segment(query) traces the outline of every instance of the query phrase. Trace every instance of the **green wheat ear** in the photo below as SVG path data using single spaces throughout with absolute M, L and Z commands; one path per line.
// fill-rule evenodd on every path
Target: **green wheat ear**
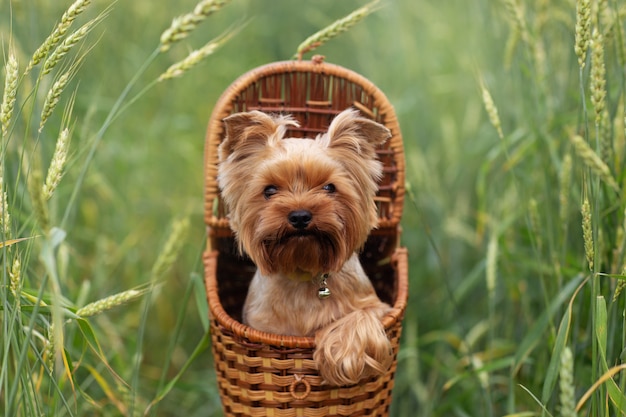
M 95 26 L 98 23 L 106 16 L 101 14 L 101 16 L 94 18 L 66 37 L 61 44 L 56 47 L 47 57 L 44 63 L 42 72 L 44 75 L 50 73 L 60 60 L 68 54 L 72 48 L 82 40 Z
M 560 391 L 559 397 L 560 403 L 560 416 L 565 417 L 576 417 L 577 415 L 575 408 L 575 390 L 573 374 L 574 373 L 573 366 L 573 355 L 571 350 L 567 345 L 561 354 L 559 387 Z
M 18 311 L 20 307 L 20 294 L 22 289 L 23 283 L 21 271 L 21 267 L 20 256 L 15 256 L 11 269 L 9 273 L 10 281 L 10 290 L 16 300 L 16 304 Z
M 158 82 L 179 77 L 197 65 L 207 57 L 211 55 L 219 48 L 235 35 L 239 30 L 241 28 L 237 28 L 228 32 L 209 42 L 199 49 L 193 51 L 184 59 L 172 65 L 163 73 L 158 77 Z
M 43 184 L 42 192 L 44 200 L 49 200 L 60 182 L 62 177 L 66 161 L 69 147 L 70 137 L 69 129 L 65 128 L 60 134 L 57 140 L 54 153 L 48 170 L 45 182 Z
M 5 191 L 4 176 L 4 172 L 5 170 L 3 162 L 0 165 L 0 233 L 2 233 L 2 240 L 7 241 L 11 236 L 11 218 L 10 216 L 8 199 L 6 189 Z
M 379 0 L 375 0 L 356 10 L 344 17 L 337 20 L 325 28 L 317 32 L 306 39 L 297 47 L 296 53 L 293 58 L 302 59 L 303 54 L 310 52 L 317 48 L 331 39 L 348 30 L 357 23 L 376 10 L 377 10 L 376 6 Z
M 63 13 L 61 20 L 55 28 L 33 55 L 26 69 L 25 73 L 28 73 L 33 67 L 41 62 L 58 44 L 65 35 L 74 21 L 87 7 L 91 2 L 91 0 L 77 0 Z
M 599 126 L 606 104 L 606 72 L 604 58 L 603 36 L 597 28 L 594 28 L 590 42 L 591 52 L 591 72 L 590 79 L 591 101 L 592 101 L 595 113 L 595 124 Z
M 43 175 L 38 163 L 32 165 L 27 182 L 27 187 L 30 197 L 33 211 L 41 229 L 45 232 L 49 231 L 50 225 L 48 207 L 44 198 L 43 191 Z
M 185 241 L 190 227 L 190 222 L 189 218 L 181 218 L 183 219 L 178 219 L 173 222 L 171 232 L 163 248 L 159 254 L 153 266 L 151 273 L 153 280 L 159 279 L 163 274 L 169 270 L 176 260 Z
M 577 56 L 580 69 L 585 66 L 586 57 L 591 35 L 591 9 L 590 0 L 578 0 L 576 4 L 576 15 L 575 38 L 575 44 L 574 48 Z
M 499 116 L 497 108 L 489 91 L 484 84 L 484 83 L 481 79 L 480 85 L 482 96 L 483 103 L 488 115 L 490 122 L 496 130 L 500 139 L 503 139 L 504 137 Z
M 67 84 L 70 80 L 72 75 L 71 71 L 67 71 L 58 78 L 54 83 L 48 92 L 44 101 L 41 114 L 39 128 L 40 133 L 43 129 L 45 124 L 49 118 L 51 116 L 59 101 L 63 91 Z
M 588 166 L 590 170 L 601 178 L 604 182 L 618 193 L 620 192 L 620 188 L 617 182 L 611 173 L 610 169 L 606 164 L 580 135 L 573 135 L 569 138 L 574 147 L 575 152 L 582 161 Z
M 626 286 L 626 279 L 619 279 L 616 286 L 612 300 L 614 302 L 616 302 Z M 621 277 L 626 277 L 626 266 L 624 266 L 621 272 Z
M 44 357 L 46 361 L 46 364 L 51 371 L 53 371 L 55 367 L 57 346 L 56 342 L 56 338 L 55 334 L 56 334 L 55 328 L 52 322 L 47 329 L 47 336 L 45 348 L 45 352 Z
M 83 318 L 93 316 L 122 305 L 134 300 L 145 294 L 148 290 L 139 290 L 131 289 L 113 295 L 88 304 L 76 311 L 76 315 Z
M 522 8 L 519 4 L 517 0 L 503 0 L 503 3 L 514 25 L 515 32 L 519 34 L 522 41 L 529 45 L 531 44 L 530 35 L 524 14 Z
M 10 54 L 5 65 L 5 79 L 2 103 L 0 106 L 0 119 L 2 138 L 8 137 L 9 126 L 10 124 L 14 109 L 16 100 L 18 83 L 18 64 L 14 55 Z
M 203 21 L 212 14 L 218 11 L 224 6 L 230 2 L 230 0 L 203 0 L 198 3 L 192 12 L 178 17 L 173 20 L 171 26 L 163 32 L 160 39 L 161 43 L 159 51 L 164 52 L 170 49 L 173 44 L 189 36 L 192 31 Z
M 594 247 L 592 227 L 592 220 L 590 204 L 587 198 L 585 196 L 582 206 L 581 210 L 582 218 L 582 226 L 584 245 L 586 258 L 589 266 L 589 270 L 593 270 L 594 264 Z

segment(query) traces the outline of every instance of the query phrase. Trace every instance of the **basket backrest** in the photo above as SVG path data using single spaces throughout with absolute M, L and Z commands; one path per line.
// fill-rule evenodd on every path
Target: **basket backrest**
M 222 119 L 236 112 L 257 110 L 269 113 L 291 114 L 299 123 L 301 127 L 288 129 L 286 137 L 302 137 L 313 138 L 326 131 L 333 118 L 339 113 L 349 107 L 357 108 L 362 114 L 386 126 L 392 133 L 391 139 L 377 149 L 378 156 L 383 165 L 383 175 L 376 198 L 379 216 L 379 227 L 372 232 L 364 251 L 367 257 L 379 259 L 392 253 L 398 243 L 404 195 L 404 153 L 401 133 L 394 109 L 384 94 L 370 81 L 350 70 L 318 60 L 277 62 L 253 69 L 240 77 L 227 88 L 215 105 L 208 126 L 205 148 L 205 221 L 209 229 L 212 247 L 221 246 L 217 240 L 233 237 L 228 222 L 226 209 L 221 199 L 217 181 L 218 148 L 225 135 Z

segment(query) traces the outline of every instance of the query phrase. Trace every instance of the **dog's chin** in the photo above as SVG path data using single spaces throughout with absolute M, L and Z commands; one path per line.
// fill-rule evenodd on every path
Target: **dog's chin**
M 262 243 L 261 258 L 254 261 L 262 272 L 268 274 L 274 274 L 278 273 L 289 274 L 303 271 L 313 274 L 338 271 L 346 260 L 346 250 L 339 241 L 326 234 L 313 231 L 295 231 L 285 234 L 276 240 L 264 240 Z

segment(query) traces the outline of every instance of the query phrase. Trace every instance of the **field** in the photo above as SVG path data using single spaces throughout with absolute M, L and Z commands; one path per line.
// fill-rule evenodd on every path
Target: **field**
M 402 243 L 410 254 L 410 290 L 392 409 L 393 416 L 617 416 L 626 414 L 626 223 L 626 196 L 623 189 L 626 148 L 626 5 L 617 0 L 447 0 L 384 0 L 373 13 L 314 51 L 373 80 L 395 106 L 405 142 L 408 194 L 404 206 Z M 244 0 L 214 1 L 215 11 L 202 13 L 182 31 L 187 37 L 166 36 L 174 18 L 192 12 L 197 1 L 0 0 L 0 88 L 2 92 L 0 159 L 0 259 L 0 416 L 218 416 L 222 414 L 209 350 L 201 259 L 205 244 L 202 162 L 205 130 L 214 101 L 237 76 L 258 65 L 292 58 L 301 41 L 366 3 L 353 0 L 335 1 Z M 185 60 L 193 49 L 207 52 L 198 63 Z

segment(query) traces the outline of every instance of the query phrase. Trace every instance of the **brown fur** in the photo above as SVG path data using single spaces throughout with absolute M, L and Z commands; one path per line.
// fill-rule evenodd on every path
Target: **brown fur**
M 251 283 L 244 309 L 244 322 L 255 329 L 280 334 L 302 336 L 315 336 L 317 348 L 314 354 L 320 373 L 326 382 L 333 385 L 348 385 L 357 383 L 360 379 L 385 372 L 391 361 L 391 348 L 380 320 L 390 307 L 378 299 L 354 252 L 362 247 L 370 230 L 378 224 L 374 198 L 382 165 L 376 160 L 375 147 L 390 137 L 389 129 L 361 116 L 355 110 L 345 110 L 334 119 L 327 133 L 314 140 L 284 138 L 287 127 L 297 123 L 287 116 L 271 117 L 261 112 L 237 113 L 224 120 L 227 135 L 219 150 L 220 162 L 218 180 L 240 248 L 252 258 L 258 269 Z M 311 213 L 310 223 L 299 230 L 288 221 L 289 214 L 297 210 L 305 210 Z M 319 275 L 329 272 L 328 285 L 333 294 L 327 299 L 318 299 Z M 269 196 L 266 191 L 269 185 L 273 187 Z

